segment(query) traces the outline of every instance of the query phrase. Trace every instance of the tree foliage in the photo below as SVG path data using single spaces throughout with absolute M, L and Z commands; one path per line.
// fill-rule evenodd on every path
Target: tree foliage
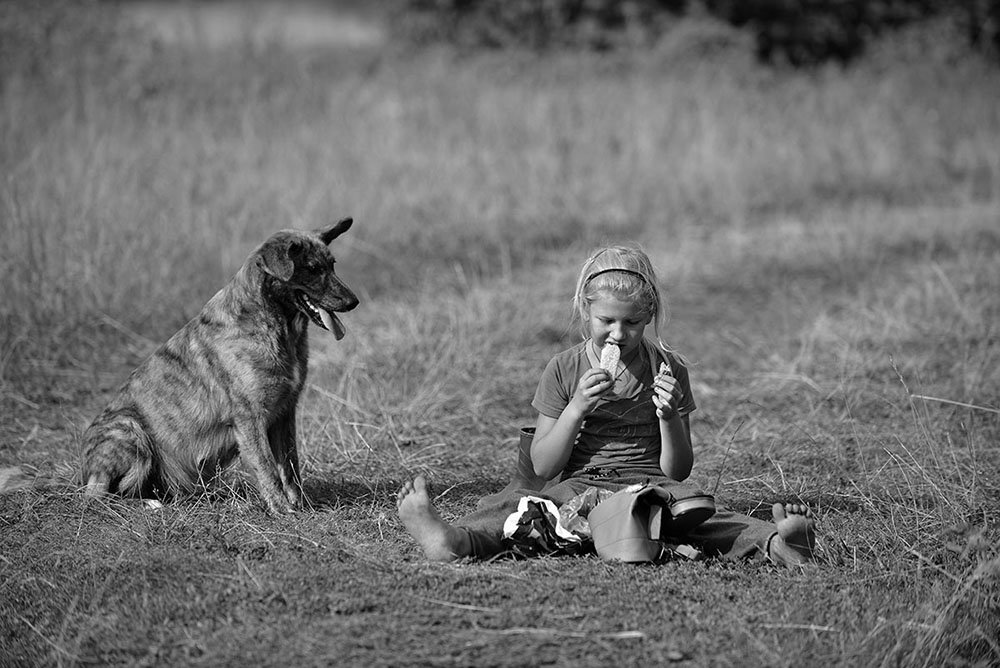
M 515 46 L 542 49 L 562 46 L 607 49 L 653 42 L 676 22 L 692 14 L 712 16 L 753 34 L 758 57 L 765 61 L 784 60 L 794 65 L 809 65 L 831 60 L 847 61 L 861 54 L 871 37 L 925 19 L 946 14 L 961 23 L 970 44 L 1000 52 L 1000 0 L 963 0 L 957 3 L 946 0 L 498 0 L 408 0 L 411 35 L 426 40 L 440 39 L 465 46 L 499 48 Z

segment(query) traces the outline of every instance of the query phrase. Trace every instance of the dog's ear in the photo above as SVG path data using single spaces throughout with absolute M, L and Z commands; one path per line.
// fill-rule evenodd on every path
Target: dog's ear
M 316 231 L 323 243 L 328 245 L 336 238 L 348 230 L 353 223 L 353 218 L 348 217 L 341 220 L 327 228 Z
M 295 267 L 294 258 L 298 251 L 297 243 L 290 239 L 281 239 L 268 242 L 260 249 L 259 263 L 265 272 L 283 281 L 288 281 L 294 272 Z

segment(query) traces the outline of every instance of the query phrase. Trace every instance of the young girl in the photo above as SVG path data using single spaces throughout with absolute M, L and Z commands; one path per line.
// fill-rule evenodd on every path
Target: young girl
M 476 511 L 451 525 L 443 520 L 431 503 L 423 476 L 403 486 L 397 497 L 398 512 L 405 526 L 430 560 L 449 561 L 464 557 L 488 558 L 509 550 L 503 534 L 504 524 L 523 496 L 540 497 L 561 505 L 592 487 L 615 492 L 636 484 L 675 486 L 689 476 L 694 461 L 689 428 L 689 415 L 695 408 L 686 368 L 660 339 L 667 316 L 648 255 L 637 248 L 609 247 L 595 252 L 582 267 L 574 298 L 575 313 L 586 340 L 556 355 L 543 371 L 532 405 L 538 412 L 530 454 L 536 474 L 548 480 L 561 476 L 559 483 L 549 483 L 542 492 L 516 489 L 479 505 Z M 772 509 L 774 524 L 740 514 L 720 511 L 685 536 L 707 553 L 734 559 L 759 555 L 785 565 L 799 565 L 813 558 L 814 536 L 812 515 L 805 506 L 775 504 Z M 617 347 L 619 363 L 609 371 L 601 367 L 602 355 L 608 360 L 609 346 Z M 656 342 L 645 339 L 644 332 L 651 323 Z

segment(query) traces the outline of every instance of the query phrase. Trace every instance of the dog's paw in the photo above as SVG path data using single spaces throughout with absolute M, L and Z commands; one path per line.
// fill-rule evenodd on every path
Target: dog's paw
M 294 485 L 286 486 L 283 489 L 284 494 L 288 502 L 292 505 L 293 509 L 300 509 L 303 504 L 304 497 L 300 489 Z
M 295 512 L 296 508 L 290 501 L 283 496 L 279 497 L 267 499 L 268 510 L 272 515 L 279 516 L 290 514 Z

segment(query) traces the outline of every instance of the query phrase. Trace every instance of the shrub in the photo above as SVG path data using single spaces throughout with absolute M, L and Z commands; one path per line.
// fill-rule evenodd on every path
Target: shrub
M 492 48 L 521 47 L 540 49 L 566 46 L 600 50 L 653 43 L 685 16 L 709 14 L 751 33 L 756 41 L 757 56 L 764 61 L 785 61 L 797 66 L 810 65 L 832 60 L 846 62 L 860 55 L 872 37 L 920 20 L 946 14 L 962 24 L 968 41 L 979 48 L 999 50 L 1000 44 L 1000 0 L 970 0 L 959 5 L 942 0 L 635 0 L 620 2 L 611 0 L 409 0 L 405 14 L 408 36 L 419 41 L 441 40 L 467 47 Z

